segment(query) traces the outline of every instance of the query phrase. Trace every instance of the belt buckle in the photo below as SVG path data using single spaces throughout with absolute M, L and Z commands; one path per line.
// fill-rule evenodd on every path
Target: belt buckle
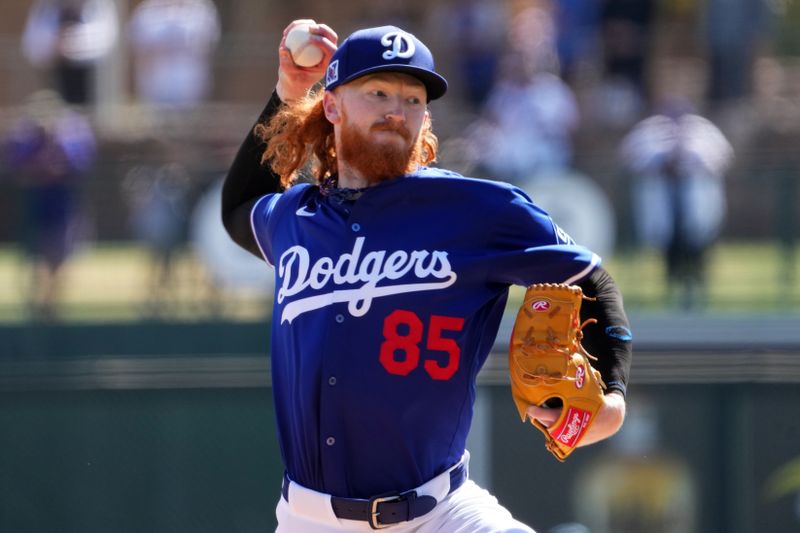
M 389 527 L 394 524 L 381 524 L 377 521 L 380 514 L 377 509 L 378 505 L 385 502 L 397 501 L 401 501 L 404 499 L 404 495 L 398 494 L 386 495 L 388 496 L 375 497 L 370 500 L 368 523 L 372 529 L 383 529 Z

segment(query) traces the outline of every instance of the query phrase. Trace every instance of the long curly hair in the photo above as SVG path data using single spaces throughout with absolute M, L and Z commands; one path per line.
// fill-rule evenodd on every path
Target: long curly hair
M 287 189 L 297 180 L 301 172 L 308 171 L 320 184 L 337 171 L 337 158 L 333 125 L 326 119 L 323 107 L 324 88 L 306 96 L 288 105 L 283 105 L 269 122 L 256 124 L 254 132 L 266 145 L 262 158 L 262 164 L 271 165 L 272 170 L 280 177 L 282 186 Z M 419 137 L 416 164 L 422 166 L 429 165 L 437 159 L 438 140 L 432 129 L 431 119 L 426 119 Z

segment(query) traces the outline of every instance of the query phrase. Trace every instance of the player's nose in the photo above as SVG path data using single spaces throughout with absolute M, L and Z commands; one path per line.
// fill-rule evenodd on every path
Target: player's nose
M 406 118 L 403 102 L 401 98 L 394 98 L 390 100 L 389 105 L 385 113 L 384 117 L 387 121 L 398 122 L 404 122 Z

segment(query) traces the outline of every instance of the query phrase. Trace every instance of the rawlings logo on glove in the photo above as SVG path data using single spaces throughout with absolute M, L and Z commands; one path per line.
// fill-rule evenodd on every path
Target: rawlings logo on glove
M 583 324 L 580 323 L 580 308 L 584 295 L 579 287 L 560 284 L 537 284 L 529 287 L 517 316 L 510 342 L 509 361 L 512 395 L 522 420 L 526 420 L 528 406 L 547 406 L 548 402 L 557 401 L 563 406 L 560 416 L 549 428 L 534 418 L 530 421 L 545 435 L 547 449 L 560 461 L 564 461 L 574 450 L 590 427 L 603 403 L 604 385 L 598 371 L 591 366 L 590 359 L 595 359 L 581 346 Z

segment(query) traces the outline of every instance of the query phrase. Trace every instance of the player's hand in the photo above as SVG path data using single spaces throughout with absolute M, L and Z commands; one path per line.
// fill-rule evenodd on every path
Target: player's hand
M 594 422 L 578 445 L 579 447 L 595 443 L 605 439 L 616 433 L 621 427 L 625 417 L 626 405 L 624 397 L 615 390 L 603 396 L 604 404 L 597 414 Z M 530 419 L 536 419 L 547 427 L 549 427 L 558 420 L 561 414 L 561 408 L 548 408 L 533 405 L 527 408 L 526 413 Z
M 535 419 L 542 423 L 545 427 L 549 428 L 552 424 L 556 422 L 560 416 L 562 408 L 555 408 L 541 407 L 534 405 L 530 405 L 526 411 L 527 416 L 531 420 Z
M 316 23 L 313 19 L 299 19 L 293 21 L 284 29 L 279 49 L 279 64 L 278 81 L 276 89 L 279 97 L 284 102 L 289 102 L 305 96 L 310 88 L 325 75 L 326 70 L 332 56 L 337 48 L 338 36 L 328 25 Z M 319 64 L 313 67 L 300 67 L 295 64 L 289 50 L 285 45 L 286 36 L 295 25 L 310 23 L 309 31 L 312 35 L 313 43 L 323 51 L 323 59 Z

